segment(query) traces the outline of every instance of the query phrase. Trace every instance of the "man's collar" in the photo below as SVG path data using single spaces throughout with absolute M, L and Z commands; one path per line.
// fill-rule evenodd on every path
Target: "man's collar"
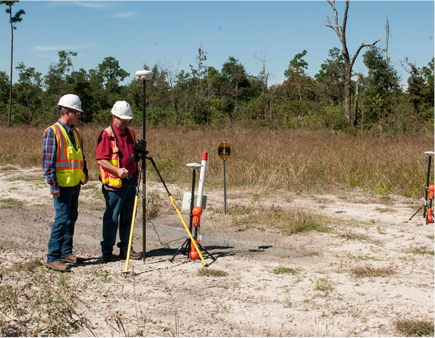
M 69 132 L 74 130 L 75 129 L 74 125 L 68 126 L 59 119 L 58 121 L 67 132 L 69 133 Z
M 118 134 L 123 135 L 126 133 L 127 133 L 127 128 L 125 131 L 121 131 L 114 123 L 112 123 L 112 127 L 115 129 Z

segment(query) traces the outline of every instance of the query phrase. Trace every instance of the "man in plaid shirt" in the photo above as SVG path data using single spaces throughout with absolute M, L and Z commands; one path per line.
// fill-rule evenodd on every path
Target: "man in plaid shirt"
M 45 130 L 43 141 L 43 153 L 42 162 L 45 178 L 50 187 L 50 191 L 52 195 L 56 214 L 52 228 L 49 242 L 46 266 L 57 271 L 64 271 L 70 267 L 66 263 L 78 264 L 83 263 L 85 259 L 76 256 L 72 253 L 73 245 L 74 226 L 78 215 L 78 201 L 81 184 L 86 184 L 88 180 L 88 175 L 85 158 L 83 151 L 83 142 L 79 132 L 74 126 L 79 120 L 82 112 L 80 99 L 77 95 L 67 94 L 62 97 L 58 103 L 60 114 L 59 121 Z

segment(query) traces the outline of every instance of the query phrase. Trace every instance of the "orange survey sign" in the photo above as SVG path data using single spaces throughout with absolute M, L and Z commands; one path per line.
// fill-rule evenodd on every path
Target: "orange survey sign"
M 231 150 L 230 145 L 224 142 L 220 144 L 218 148 L 218 153 L 219 157 L 223 160 L 225 160 L 229 158 L 231 154 Z

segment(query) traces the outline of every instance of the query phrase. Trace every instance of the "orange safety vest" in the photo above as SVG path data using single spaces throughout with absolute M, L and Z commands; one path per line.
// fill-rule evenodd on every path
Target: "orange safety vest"
M 115 166 L 119 168 L 122 167 L 119 158 L 119 149 L 117 140 L 111 125 L 104 130 L 108 134 L 110 147 L 110 151 L 111 153 L 109 161 Z M 116 188 L 122 188 L 122 179 L 116 174 L 110 172 L 110 171 L 106 170 L 101 166 L 99 166 L 99 178 L 102 183 L 111 187 Z M 135 136 L 134 131 L 127 127 L 127 132 L 129 132 L 133 139 L 133 143 L 135 140 Z
M 47 131 L 50 127 L 54 131 L 57 144 L 56 159 L 55 172 L 58 185 L 62 187 L 72 187 L 86 180 L 86 176 L 83 171 L 84 167 L 83 148 L 83 143 L 78 129 L 76 127 L 73 131 L 76 145 L 78 148 L 74 147 L 69 136 L 64 127 L 58 122 L 46 129 Z

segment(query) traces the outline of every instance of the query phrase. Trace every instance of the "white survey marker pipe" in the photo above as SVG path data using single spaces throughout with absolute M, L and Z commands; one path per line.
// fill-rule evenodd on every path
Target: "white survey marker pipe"
M 207 152 L 203 152 L 202 161 L 201 163 L 202 165 L 200 173 L 199 184 L 198 190 L 197 205 L 198 206 L 202 208 L 202 204 L 203 194 L 204 185 L 206 169 L 207 161 L 208 157 L 208 153 Z

